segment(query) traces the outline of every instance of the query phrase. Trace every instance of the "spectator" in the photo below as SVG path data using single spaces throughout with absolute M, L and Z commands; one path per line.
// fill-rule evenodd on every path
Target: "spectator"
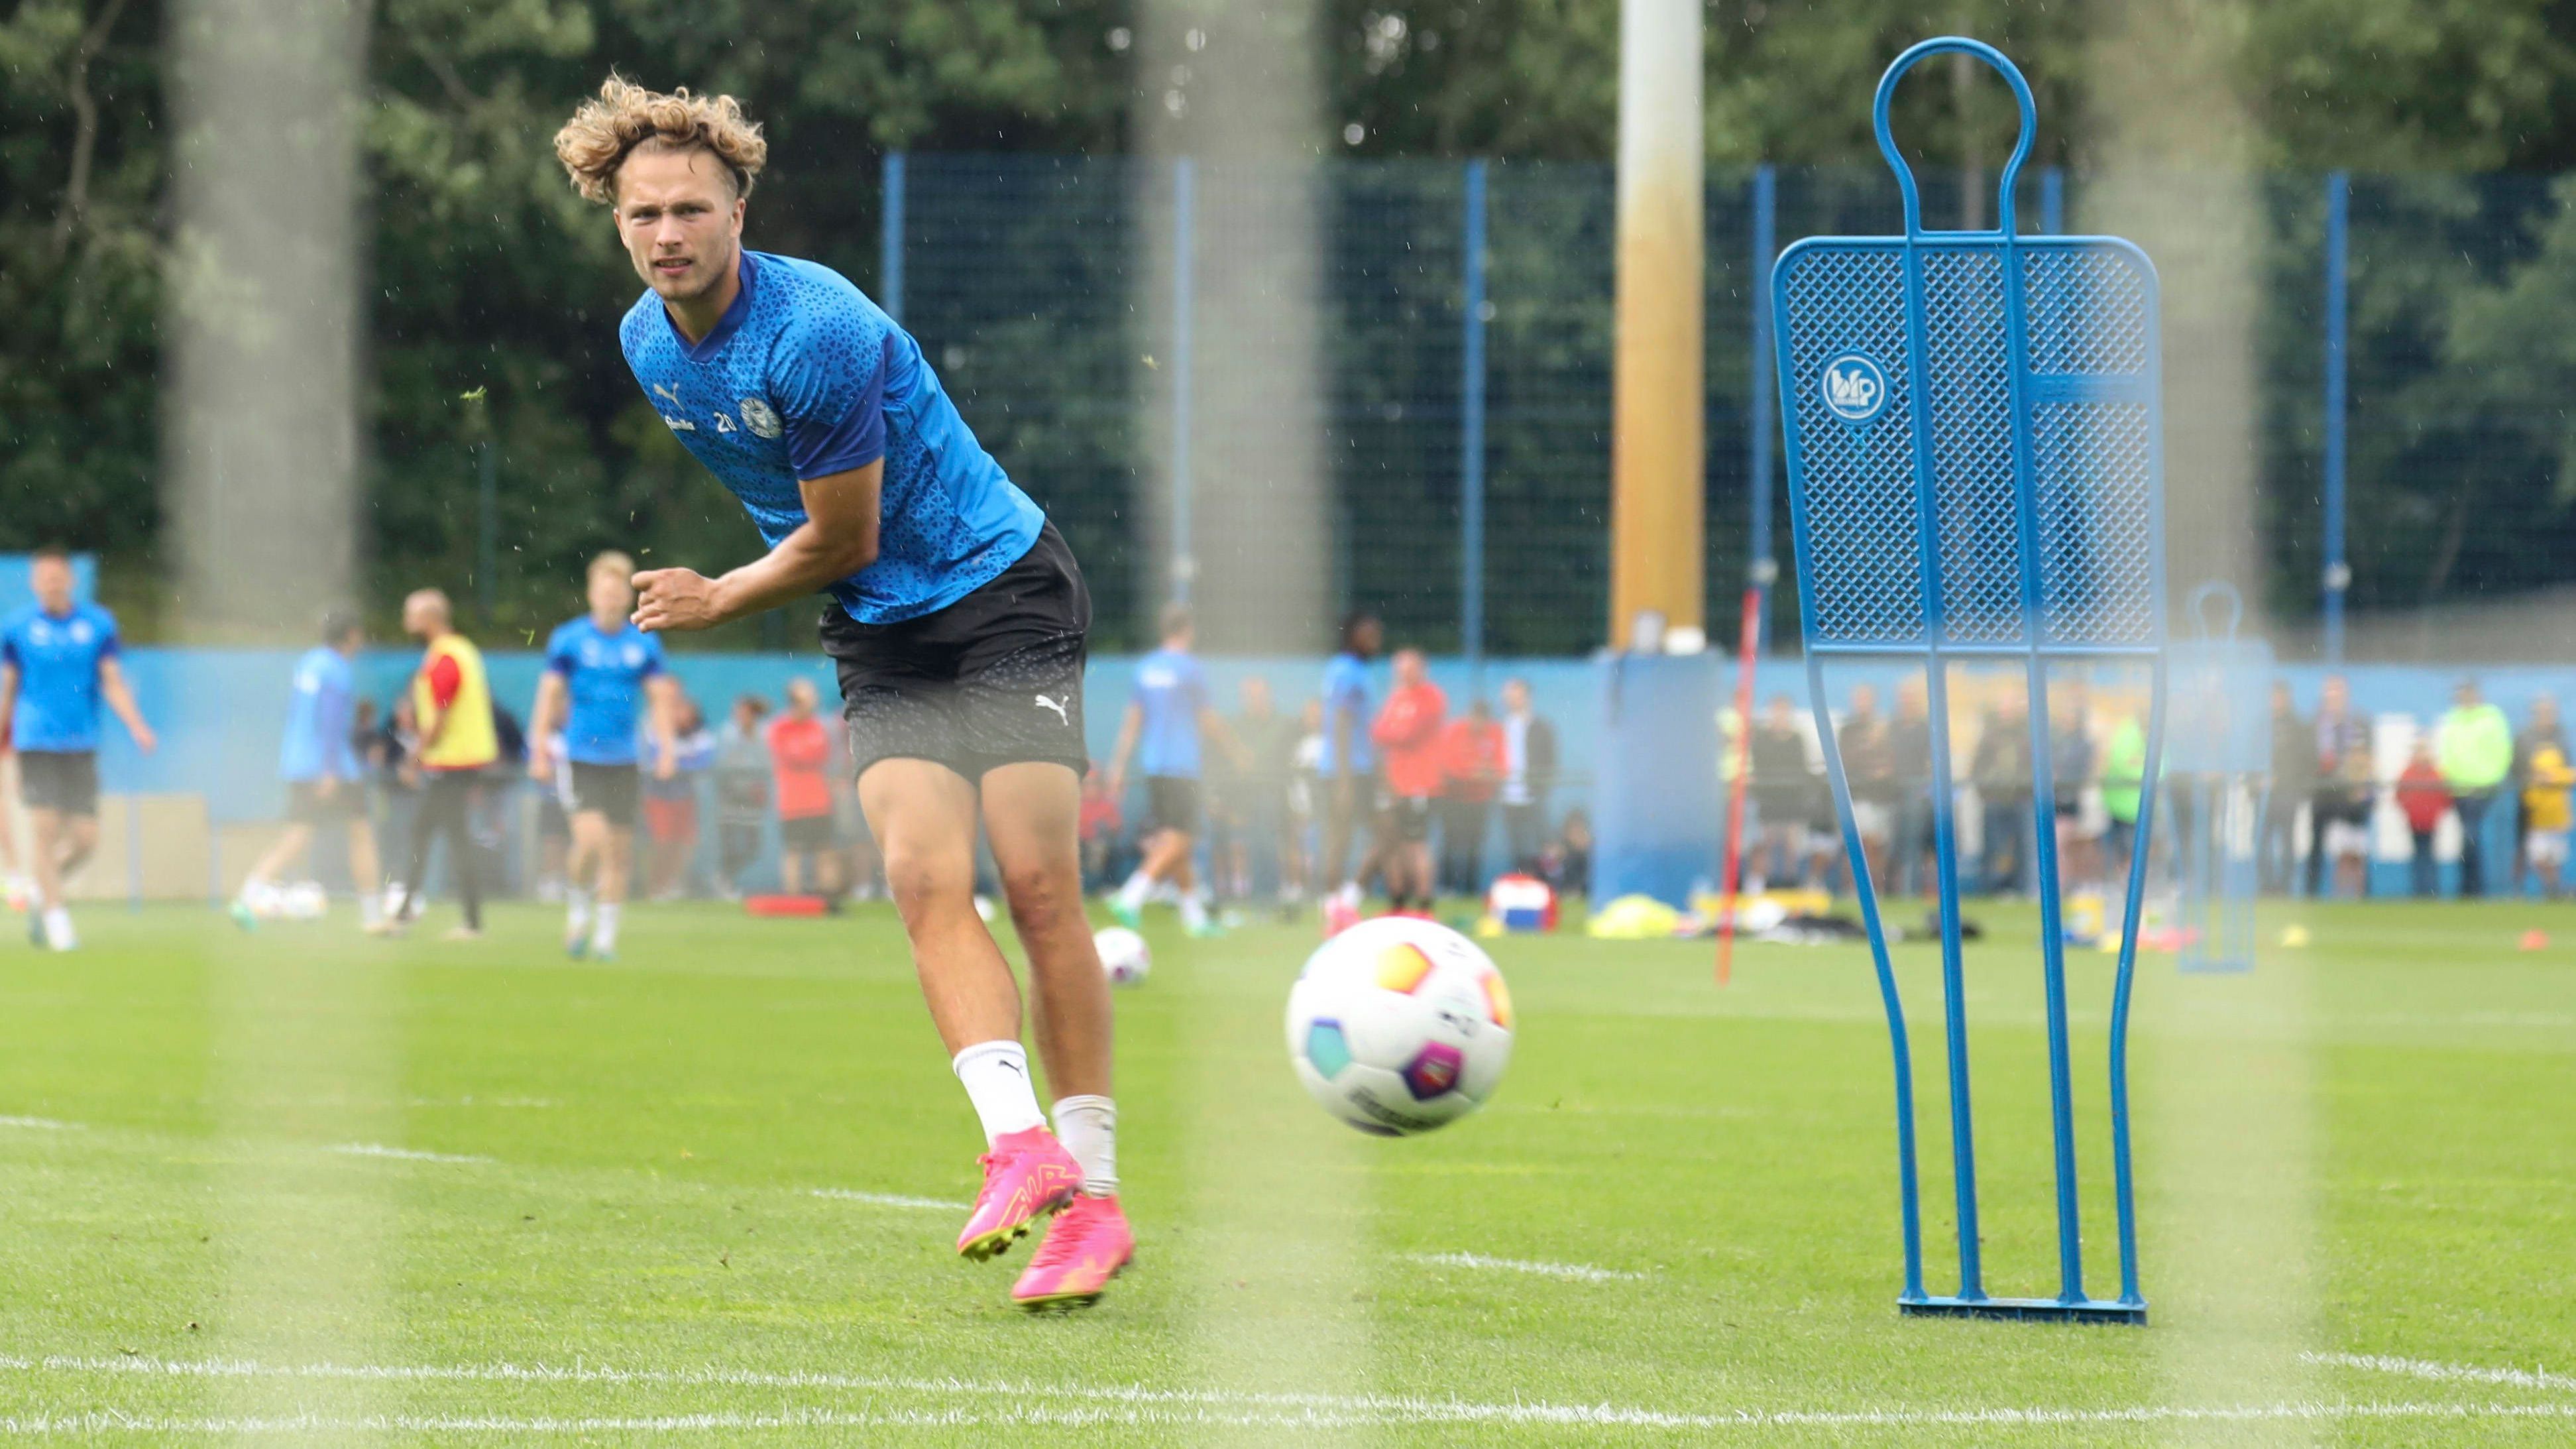
M 772 763 L 761 725 L 769 710 L 768 702 L 757 694 L 745 693 L 735 700 L 731 717 L 719 740 L 712 771 L 719 835 L 718 890 L 727 900 L 743 895 L 743 874 L 761 857 L 771 806 Z
M 2523 895 L 2527 860 L 2525 845 L 2529 829 L 2523 793 L 2530 784 L 2530 763 L 2537 750 L 2545 745 L 2556 745 L 2564 757 L 2567 750 L 2554 697 L 2544 693 L 2533 697 L 2529 722 L 2516 737 L 2512 781 L 2515 809 L 2515 853 L 2512 889 L 2516 897 Z
M 1079 811 L 1078 828 L 1085 893 L 1090 894 L 1105 890 L 1113 878 L 1113 851 L 1123 822 L 1119 801 L 1110 793 L 1097 761 L 1092 761 L 1084 777 Z
M 1307 886 L 1320 895 L 1333 888 L 1320 857 L 1316 852 L 1315 833 L 1325 808 L 1329 787 L 1324 770 L 1328 747 L 1323 728 L 1324 708 L 1321 699 L 1310 699 L 1300 708 L 1287 800 L 1289 815 L 1287 830 L 1292 843 L 1291 856 L 1298 861 Z
M 649 840 L 648 899 L 675 900 L 686 892 L 699 838 L 699 787 L 714 763 L 719 746 L 696 701 L 683 693 L 672 703 L 673 770 L 666 776 L 657 768 L 646 772 L 643 785 L 646 830 Z
M 1478 699 L 1443 731 L 1441 750 L 1444 780 L 1441 797 L 1442 871 L 1445 887 L 1453 894 L 1481 898 L 1485 884 L 1482 871 L 1483 850 L 1490 824 L 1493 805 L 1507 762 L 1503 732 L 1485 700 Z
M 1931 739 L 1926 686 L 1920 678 L 1906 678 L 1897 686 L 1897 715 L 1888 727 L 1887 740 L 1894 801 L 1890 855 L 1895 878 L 1887 883 L 1900 892 L 1933 893 L 1937 888 L 1936 836 L 1930 764 Z
M 2347 682 L 2339 675 L 2326 678 L 2314 730 L 2317 782 L 2311 801 L 2308 841 L 2307 885 L 2310 896 L 2319 895 L 2324 861 L 2330 853 L 2334 857 L 2338 889 L 2355 896 L 2367 895 L 2365 860 L 2374 784 L 2369 724 L 2350 709 Z
M 1744 889 L 1757 894 L 1782 880 L 1799 881 L 1805 879 L 1806 823 L 1819 791 L 1809 751 L 1809 734 L 1792 697 L 1775 693 L 1757 721 L 1748 747 L 1749 785 L 1760 831 Z
M 2288 683 L 2275 682 L 2271 691 L 2271 771 L 2257 851 L 2262 889 L 2268 893 L 2289 894 L 2296 875 L 2298 850 L 2298 814 L 2316 792 L 2318 769 L 2318 735 L 2311 722 L 2299 715 Z
M 837 720 L 836 747 L 832 769 L 834 829 L 837 841 L 837 883 L 842 893 L 858 901 L 872 901 L 879 897 L 883 858 L 860 802 L 857 789 L 859 770 L 857 751 L 851 747 L 849 724 L 845 716 Z
M 1530 687 L 1524 678 L 1506 679 L 1501 690 L 1504 767 L 1499 792 L 1508 859 L 1514 870 L 1534 870 L 1547 841 L 1547 802 L 1558 769 L 1558 743 L 1551 723 L 1533 712 Z
M 1896 885 L 1889 873 L 1889 850 L 1893 808 L 1897 792 L 1896 767 L 1887 722 L 1876 713 L 1877 699 L 1874 688 L 1862 683 L 1851 690 L 1849 709 L 1838 727 L 1837 738 L 1855 823 L 1874 889 L 1889 890 Z
M 1541 874 L 1561 894 L 1588 894 L 1593 842 L 1587 813 L 1578 807 L 1569 811 L 1561 823 L 1558 838 L 1543 852 Z
M 2571 816 L 2570 787 L 2576 784 L 2576 768 L 2571 768 L 2566 748 L 2554 742 L 2539 744 L 2530 762 L 2530 780 L 2523 792 L 2523 813 L 2529 831 L 2524 847 L 2532 872 L 2539 876 L 2544 895 L 2555 901 L 2562 894 Z
M 2438 863 L 2435 857 L 2435 838 L 2441 819 L 2452 810 L 2452 797 L 2434 761 L 2429 742 L 2419 734 L 2413 745 L 2408 763 L 2396 781 L 2394 798 L 2409 827 L 2412 844 L 2410 868 L 2412 895 L 2428 900 L 2439 895 Z
M 2097 763 L 2087 687 L 2081 679 L 2072 679 L 2048 692 L 2050 770 L 2061 882 L 2099 890 L 2103 881 L 2099 845 L 2085 817 L 2085 794 L 2096 782 Z
M 2513 768 L 2514 734 L 2503 710 L 2482 700 L 2474 680 L 2462 679 L 2455 690 L 2453 708 L 2442 717 L 2435 730 L 2435 761 L 2452 793 L 2454 811 L 2461 827 L 2460 892 L 2465 899 L 2484 895 L 2483 860 L 2483 829 L 2486 811 Z
M 829 771 L 835 733 L 817 711 L 818 693 L 810 678 L 791 678 L 786 690 L 787 709 L 769 725 L 768 736 L 781 838 L 780 873 L 783 892 L 792 895 L 805 894 L 810 883 L 815 892 L 829 898 L 837 895 L 832 781 Z
M 1979 873 L 1982 889 L 1989 894 L 2030 891 L 2030 843 L 2034 838 L 2034 824 L 2030 817 L 2031 757 L 2026 701 L 2018 690 L 2007 688 L 1986 708 L 1968 773 L 1978 792 L 1982 817 L 1983 855 Z
M 1232 844 L 1231 883 L 1239 898 L 1271 893 L 1284 903 L 1298 899 L 1303 887 L 1302 851 L 1294 828 L 1289 796 L 1301 738 L 1300 724 L 1276 709 L 1270 684 L 1263 676 L 1249 675 L 1237 687 L 1241 712 L 1229 726 L 1244 755 L 1245 764 L 1229 773 L 1230 814 L 1237 823 Z
M 2114 889 L 2125 891 L 2142 800 L 2147 754 L 2144 732 L 2135 715 L 2123 716 L 2112 730 L 2103 755 L 2101 786 L 2108 824 L 2105 839 L 2109 882 Z
M 1382 867 L 1393 914 L 1428 913 L 1434 902 L 1435 887 L 1428 841 L 1431 805 L 1444 783 L 1440 739 L 1446 712 L 1445 694 L 1427 678 L 1427 662 L 1419 649 L 1406 648 L 1394 656 L 1394 686 L 1370 728 L 1370 740 L 1382 751 L 1385 783 L 1390 797 Z

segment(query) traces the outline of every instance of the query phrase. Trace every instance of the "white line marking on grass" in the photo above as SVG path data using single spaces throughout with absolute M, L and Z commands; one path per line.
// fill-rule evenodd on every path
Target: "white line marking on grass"
M 2576 1376 L 2518 1369 L 2449 1364 L 2390 1356 L 2313 1352 L 2301 1354 L 2303 1361 L 2321 1365 L 2360 1369 L 2440 1381 L 2477 1383 L 2563 1391 L 2576 1391 Z
M 11 1128 L 50 1131 L 74 1131 L 85 1130 L 83 1124 L 29 1116 L 0 1115 L 0 1128 Z
M 901 1208 L 964 1211 L 971 1209 L 973 1204 L 925 1197 L 878 1193 L 844 1189 L 819 1188 L 810 1190 L 813 1197 Z
M 1648 1275 L 1636 1272 L 1606 1269 L 1588 1265 L 1499 1258 L 1468 1252 L 1406 1255 L 1412 1261 L 1439 1266 L 1510 1271 L 1592 1282 L 1627 1281 L 1644 1280 Z
M 490 1165 L 496 1160 L 485 1156 L 445 1154 L 367 1143 L 334 1144 L 324 1150 L 345 1155 L 464 1165 Z

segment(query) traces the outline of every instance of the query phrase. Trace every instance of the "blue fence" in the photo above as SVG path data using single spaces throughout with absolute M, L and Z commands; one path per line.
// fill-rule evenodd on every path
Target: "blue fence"
M 2576 487 L 2566 486 L 2558 399 L 2576 385 L 2576 338 L 2541 322 L 2548 297 L 2576 289 L 2576 232 L 2558 186 L 2536 177 L 2335 176 L 2276 177 L 2256 189 L 2260 243 L 2257 511 L 2264 577 L 2247 581 L 2296 653 L 2340 657 L 2349 607 L 2356 651 L 2375 659 L 2576 655 L 2555 641 L 2364 630 L 2363 621 L 2576 583 Z M 1607 168 L 1556 163 L 1340 161 L 1312 180 L 1322 258 L 1319 325 L 1327 371 L 1319 427 L 1332 475 L 1327 529 L 1335 604 L 1380 609 L 1397 638 L 1464 655 L 1580 655 L 1603 642 L 1606 609 L 1614 192 Z M 1226 231 L 1262 176 L 1131 158 L 916 155 L 887 158 L 876 275 L 995 451 L 1063 521 L 1092 576 L 1107 636 L 1133 641 L 1172 577 L 1170 553 L 1191 547 L 1191 444 L 1229 426 L 1189 379 L 1237 340 L 1194 325 L 1191 295 L 1227 264 Z M 1719 638 L 1771 552 L 1767 519 L 1782 483 L 1755 295 L 1776 247 L 1801 235 L 1893 229 L 1896 192 L 1880 168 L 1760 168 L 1713 173 L 1707 199 L 1708 612 Z M 2088 226 L 2087 178 L 2047 169 L 2025 176 L 2021 213 L 2051 232 Z M 1986 224 L 1988 179 L 1925 175 L 1925 213 L 1936 225 Z M 1216 640 L 1229 648 L 1306 650 L 1323 620 L 1282 618 L 1278 637 Z M 1202 573 L 1223 570 L 1231 541 L 1203 510 L 1194 521 Z M 1168 488 L 1177 536 L 1139 529 L 1149 492 Z M 1789 634 L 1794 590 L 1771 590 L 1773 637 Z

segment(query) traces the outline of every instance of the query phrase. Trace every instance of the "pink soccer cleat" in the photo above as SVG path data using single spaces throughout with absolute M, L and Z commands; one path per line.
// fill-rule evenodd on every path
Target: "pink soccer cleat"
M 1000 1136 L 980 1159 L 986 1178 L 957 1246 L 961 1256 L 982 1262 L 1000 1254 L 1040 1216 L 1062 1211 L 1083 1181 L 1080 1167 L 1053 1135 L 1042 1126 Z
M 1098 1300 L 1108 1283 L 1133 1259 L 1135 1240 L 1116 1198 L 1081 1195 L 1059 1216 L 1011 1294 L 1016 1304 L 1032 1311 L 1086 1307 Z
M 1328 940 L 1360 922 L 1360 912 L 1357 904 L 1337 893 L 1326 897 L 1323 907 L 1323 933 Z

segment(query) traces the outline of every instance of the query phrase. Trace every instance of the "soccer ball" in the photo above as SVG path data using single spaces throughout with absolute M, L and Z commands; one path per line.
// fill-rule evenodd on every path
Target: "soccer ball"
M 1290 994 L 1285 1030 L 1292 1064 L 1309 1093 L 1331 1114 L 1363 1132 L 1398 1137 L 1428 1131 L 1467 1115 L 1492 1095 L 1510 1059 L 1516 1018 L 1500 971 L 1476 944 L 1445 926 L 1420 918 L 1386 917 L 1358 924 L 1330 939 L 1309 958 Z
M 1100 929 L 1095 935 L 1095 946 L 1105 973 L 1113 985 L 1126 986 L 1140 983 L 1148 974 L 1151 967 L 1150 950 L 1144 938 L 1135 931 L 1119 925 Z

